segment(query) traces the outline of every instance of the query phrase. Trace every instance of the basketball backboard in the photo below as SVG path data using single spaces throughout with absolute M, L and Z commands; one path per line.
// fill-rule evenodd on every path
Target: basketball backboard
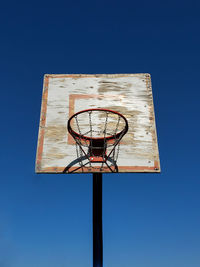
M 82 110 L 89 109 L 102 108 L 116 111 L 120 113 L 127 119 L 129 127 L 128 131 L 121 141 L 119 155 L 117 163 L 119 172 L 160 172 L 160 166 L 155 123 L 153 101 L 151 83 L 151 78 L 149 74 L 106 74 L 90 75 L 68 74 L 60 75 L 48 74 L 44 76 L 44 82 L 39 132 L 36 161 L 36 173 L 63 173 L 67 166 L 75 168 L 80 164 L 76 159 L 76 147 L 72 136 L 68 133 L 67 126 L 68 119 L 74 114 Z M 87 168 L 84 172 L 94 172 Z M 77 172 L 82 172 L 79 168 Z

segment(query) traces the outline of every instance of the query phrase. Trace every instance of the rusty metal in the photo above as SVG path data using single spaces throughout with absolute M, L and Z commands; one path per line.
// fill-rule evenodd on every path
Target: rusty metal
M 104 171 L 104 164 L 108 167 L 111 172 L 118 172 L 117 161 L 119 150 L 119 145 L 121 140 L 128 130 L 128 121 L 123 115 L 118 112 L 106 109 L 87 109 L 76 113 L 71 116 L 68 121 L 67 127 L 70 134 L 74 139 L 76 143 L 76 150 L 77 154 L 76 158 L 80 166 L 79 170 L 83 171 L 83 167 L 89 164 L 91 169 L 93 168 L 93 163 L 99 163 L 99 172 Z M 82 115 L 86 116 L 87 125 L 84 125 L 83 119 L 78 119 Z M 114 121 L 112 127 L 108 127 L 108 122 L 112 115 L 112 121 Z M 64 171 L 70 172 L 70 167 L 67 166 Z M 85 159 L 89 160 L 84 163 L 83 160 L 87 160 Z M 72 123 L 74 119 L 74 124 Z

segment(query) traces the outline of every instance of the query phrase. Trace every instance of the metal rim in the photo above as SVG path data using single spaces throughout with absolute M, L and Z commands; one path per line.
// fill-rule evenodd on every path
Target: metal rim
M 123 115 L 116 111 L 110 110 L 108 109 L 96 108 L 94 109 L 88 109 L 80 111 L 74 114 L 69 118 L 67 126 L 69 132 L 72 136 L 76 136 L 78 138 L 85 140 L 111 140 L 119 138 L 122 134 L 125 135 L 127 133 L 128 129 L 128 123 L 127 119 Z M 108 112 L 116 114 L 121 117 L 125 121 L 125 125 L 124 129 L 115 135 L 113 135 L 106 137 L 91 137 L 82 135 L 74 131 L 71 126 L 71 120 L 78 115 L 82 113 L 88 112 L 91 111 L 101 111 Z

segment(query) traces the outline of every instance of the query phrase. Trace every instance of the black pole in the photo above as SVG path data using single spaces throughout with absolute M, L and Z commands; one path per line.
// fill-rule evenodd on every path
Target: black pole
M 102 228 L 102 173 L 93 173 L 93 267 L 103 267 L 103 247 Z

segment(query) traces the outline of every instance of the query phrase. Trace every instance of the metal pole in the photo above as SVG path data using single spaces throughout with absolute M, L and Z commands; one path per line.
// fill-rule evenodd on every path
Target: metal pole
M 93 173 L 93 267 L 103 267 L 103 247 L 102 228 L 102 173 Z

